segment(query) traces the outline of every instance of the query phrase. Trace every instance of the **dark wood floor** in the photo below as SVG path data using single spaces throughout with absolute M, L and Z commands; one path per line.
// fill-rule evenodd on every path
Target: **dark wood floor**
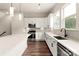
M 28 41 L 28 46 L 26 50 L 24 51 L 23 56 L 51 56 L 52 55 L 47 45 L 46 46 L 46 42 L 42 41 L 37 42 L 35 41 Z

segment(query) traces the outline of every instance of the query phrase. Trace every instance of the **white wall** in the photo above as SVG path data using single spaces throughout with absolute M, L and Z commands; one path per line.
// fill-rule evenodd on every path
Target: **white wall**
M 6 34 L 3 36 L 7 35 L 16 34 L 24 33 L 23 18 L 23 14 L 22 16 L 22 19 L 19 19 L 19 14 L 15 14 L 11 19 L 11 16 L 8 14 L 4 13 L 0 13 L 0 34 L 5 31 L 6 31 Z
M 76 10 L 76 17 L 77 15 L 76 20 L 76 28 L 79 29 L 79 3 L 77 3 Z
M 23 19 L 23 15 L 21 20 L 20 18 L 19 20 L 19 14 L 15 14 L 12 18 L 11 22 L 12 30 L 12 34 L 19 34 L 24 32 Z
M 11 34 L 10 21 L 10 16 L 5 14 L 4 15 L 0 17 L 0 34 L 5 31 L 6 31 L 6 34 L 4 35 L 10 35 Z M 1 14 L 0 13 L 0 15 L 1 15 Z

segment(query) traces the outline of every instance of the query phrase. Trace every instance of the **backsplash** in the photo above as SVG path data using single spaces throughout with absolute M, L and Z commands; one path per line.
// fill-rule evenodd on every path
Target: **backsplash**
M 68 30 L 66 31 L 68 36 L 66 37 L 79 40 L 79 30 Z M 55 34 L 62 36 L 62 32 L 60 32 L 60 29 L 54 29 L 53 32 Z
M 68 37 L 70 38 L 79 40 L 79 30 L 67 30 Z
M 62 29 L 55 29 L 54 28 L 53 33 L 64 37 L 64 32 L 59 31 Z

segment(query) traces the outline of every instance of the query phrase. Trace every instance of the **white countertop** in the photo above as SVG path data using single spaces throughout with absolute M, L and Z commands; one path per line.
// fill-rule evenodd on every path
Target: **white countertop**
M 79 55 L 79 41 L 74 39 L 67 38 L 67 40 L 57 40 L 55 37 L 55 39 L 64 46 L 70 50 L 77 55 Z M 58 36 L 50 32 L 46 32 L 47 34 L 53 38 L 54 38 L 53 36 Z
M 9 35 L 4 37 L 0 37 L 0 55 L 7 55 L 5 54 L 9 53 L 10 50 L 10 53 L 12 49 L 13 49 L 20 44 L 25 41 L 27 43 L 26 40 L 27 42 L 27 39 L 28 35 L 22 34 L 12 34 L 14 35 Z

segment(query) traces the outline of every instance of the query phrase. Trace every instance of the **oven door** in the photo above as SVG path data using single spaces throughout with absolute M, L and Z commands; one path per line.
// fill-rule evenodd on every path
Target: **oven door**
M 69 56 L 69 54 L 64 51 L 64 50 L 59 47 L 58 48 L 58 56 Z
M 73 56 L 73 53 L 65 47 L 63 45 L 59 44 L 58 45 L 58 56 Z

